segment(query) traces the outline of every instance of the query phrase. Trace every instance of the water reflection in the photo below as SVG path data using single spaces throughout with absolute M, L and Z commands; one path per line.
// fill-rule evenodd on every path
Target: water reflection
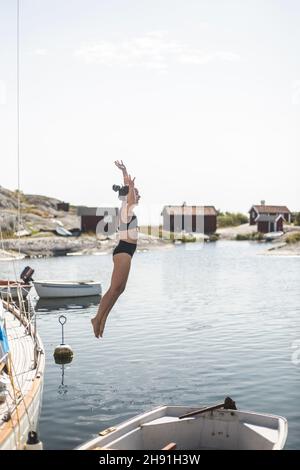
M 63 395 L 67 394 L 68 390 L 68 386 L 64 383 L 65 370 L 65 366 L 63 363 L 61 366 L 61 382 L 58 388 L 58 393 L 59 395 Z
M 64 311 L 69 310 L 80 310 L 85 309 L 91 306 L 95 306 L 99 304 L 101 299 L 101 296 L 86 296 L 88 297 L 68 298 L 38 299 L 35 308 L 36 312 L 50 312 L 62 310 Z

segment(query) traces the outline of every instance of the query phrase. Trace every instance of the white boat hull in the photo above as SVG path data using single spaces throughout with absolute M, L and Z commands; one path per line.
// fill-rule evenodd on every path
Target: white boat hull
M 0 403 L 0 414 L 2 419 L 0 421 L 0 450 L 25 450 L 29 431 L 37 431 L 42 399 L 45 362 L 45 357 L 41 340 L 38 334 L 29 334 L 27 321 L 25 317 L 19 315 L 19 311 L 16 307 L 12 306 L 8 308 L 12 313 L 5 312 L 6 328 L 10 352 L 10 359 L 13 382 L 15 389 L 14 393 L 11 381 L 10 384 L 8 403 Z M 3 419 L 9 408 L 10 415 L 8 420 Z M 8 306 L 5 302 L 3 306 Z
M 19 438 L 16 442 L 16 440 L 14 432 L 8 432 L 7 437 L 4 441 L 0 443 L 0 450 L 25 450 L 29 431 L 37 430 L 41 407 L 42 402 L 43 388 L 43 380 L 41 377 L 39 387 L 36 391 L 34 396 L 31 402 L 27 408 L 30 418 L 32 425 L 30 428 L 29 424 L 27 414 L 25 413 L 20 417 L 18 423 L 16 418 L 14 421 L 16 428 L 16 432 L 20 432 Z M 9 424 L 9 425 L 11 429 L 11 424 Z
M 87 282 L 83 281 L 81 282 L 43 281 L 34 281 L 34 284 L 36 291 L 40 298 L 63 298 L 70 297 L 68 298 L 77 297 L 92 296 L 101 295 L 102 290 L 100 282 Z
M 287 436 L 287 422 L 285 418 L 272 415 L 234 410 L 219 409 L 179 420 L 179 416 L 197 409 L 180 406 L 162 406 L 104 431 L 96 438 L 78 447 L 77 450 L 154 450 L 163 449 L 170 443 L 176 443 L 176 450 L 197 450 L 210 449 L 214 450 L 221 449 L 242 450 L 261 449 L 268 450 L 283 449 Z
M 271 232 L 264 234 L 264 236 L 263 238 L 268 241 L 276 240 L 281 238 L 284 234 L 284 232 L 280 231 L 282 232 Z

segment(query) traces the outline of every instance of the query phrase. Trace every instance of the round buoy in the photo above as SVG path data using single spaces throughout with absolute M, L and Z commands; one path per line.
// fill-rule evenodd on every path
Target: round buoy
M 67 321 L 67 320 L 66 316 L 62 315 L 60 315 L 59 320 L 60 325 L 61 323 L 62 329 L 62 340 L 61 344 L 56 347 L 54 353 L 54 357 L 56 364 L 66 364 L 71 362 L 73 358 L 73 352 L 72 348 L 68 345 L 64 343 L 64 326 Z
M 55 349 L 54 353 L 54 357 L 56 364 L 66 364 L 71 362 L 73 358 L 73 352 L 72 348 L 68 345 L 64 344 L 59 344 Z
M 41 441 L 39 440 L 37 432 L 33 431 L 28 432 L 28 436 L 27 441 L 25 446 L 25 450 L 43 450 L 43 445 Z

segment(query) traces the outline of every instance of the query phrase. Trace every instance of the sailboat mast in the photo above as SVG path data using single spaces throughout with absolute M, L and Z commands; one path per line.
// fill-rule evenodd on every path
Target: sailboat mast
M 17 79 L 16 88 L 16 99 L 17 129 L 17 213 L 17 232 L 19 233 L 21 229 L 21 205 L 20 182 L 20 0 L 17 0 L 17 27 L 16 42 L 17 40 L 16 49 L 16 81 Z M 19 255 L 20 253 L 20 242 L 19 244 Z

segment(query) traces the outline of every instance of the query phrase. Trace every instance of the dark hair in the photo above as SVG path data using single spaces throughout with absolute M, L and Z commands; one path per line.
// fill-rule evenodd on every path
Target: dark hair
M 118 185 L 113 185 L 112 189 L 116 192 L 119 192 L 119 197 L 122 196 L 126 196 L 128 194 L 129 190 L 129 186 L 125 185 L 127 186 L 122 186 L 122 187 Z

